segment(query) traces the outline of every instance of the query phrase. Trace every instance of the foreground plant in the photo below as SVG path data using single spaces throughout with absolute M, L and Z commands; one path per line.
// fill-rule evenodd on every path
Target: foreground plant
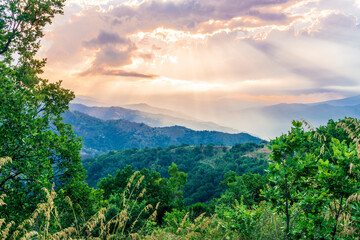
M 40 41 L 43 35 L 44 27 L 50 24 L 55 15 L 62 14 L 65 0 L 0 0 L 0 157 L 7 156 L 12 159 L 12 164 L 4 166 L 1 171 L 0 180 L 0 195 L 6 194 L 4 201 L 6 205 L 2 207 L 1 215 L 9 221 L 14 221 L 18 224 L 25 219 L 36 209 L 37 203 L 45 201 L 46 196 L 41 189 L 45 188 L 50 189 L 53 181 L 57 183 L 57 192 L 64 197 L 68 195 L 77 203 L 78 198 L 91 203 L 93 192 L 83 182 L 85 174 L 81 164 L 80 152 L 82 144 L 69 125 L 62 123 L 61 114 L 67 110 L 69 102 L 74 98 L 74 93 L 62 87 L 61 82 L 50 83 L 47 79 L 40 78 L 47 59 L 38 59 L 36 55 L 40 47 Z M 84 214 L 90 216 L 96 209 L 84 207 Z M 61 188 L 64 194 L 60 193 Z
M 358 134 L 354 131 L 357 121 L 351 120 L 352 125 L 344 125 L 347 120 L 337 123 L 330 121 L 327 126 L 306 132 L 301 122 L 294 122 L 294 126 L 289 133 L 277 138 L 271 142 L 272 151 L 269 171 L 271 183 L 265 191 L 267 198 L 271 200 L 277 212 L 284 215 L 286 226 L 284 233 L 284 239 L 297 239 L 305 237 L 311 239 L 345 239 L 344 230 L 348 229 L 346 238 L 352 239 L 356 234 L 358 227 L 349 221 L 356 215 L 356 197 L 360 190 L 360 160 L 358 154 L 358 142 L 352 143 L 351 138 L 358 139 Z M 350 236 L 350 232 L 355 233 Z
M 134 179 L 140 172 L 135 172 L 129 181 L 128 185 L 122 194 L 122 201 L 119 207 L 121 210 L 114 216 L 110 219 L 106 219 L 110 207 L 105 207 L 100 210 L 83 224 L 79 224 L 75 212 L 73 212 L 75 221 L 68 227 L 64 228 L 61 223 L 61 219 L 63 215 L 59 213 L 55 202 L 57 195 L 53 187 L 50 192 L 45 188 L 42 190 L 45 192 L 47 201 L 42 203 L 38 204 L 37 208 L 28 219 L 24 220 L 21 224 L 14 228 L 14 223 L 12 222 L 6 224 L 5 219 L 0 219 L 0 235 L 1 239 L 43 239 L 45 240 L 60 239 L 118 239 L 136 238 L 140 235 L 133 230 L 137 229 L 140 233 L 149 222 L 155 221 L 159 204 L 154 207 L 150 205 L 145 206 L 136 216 L 133 212 L 134 207 L 141 199 L 143 194 L 137 195 L 132 195 L 139 189 L 142 179 L 135 181 Z M 153 210 L 146 222 L 139 226 L 139 219 L 143 213 L 150 211 L 152 208 Z M 73 204 L 69 198 L 66 199 L 72 208 Z M 131 219 L 135 219 L 134 221 L 130 222 Z M 143 188 L 142 193 L 146 191 Z M 0 199 L 0 205 L 3 203 Z

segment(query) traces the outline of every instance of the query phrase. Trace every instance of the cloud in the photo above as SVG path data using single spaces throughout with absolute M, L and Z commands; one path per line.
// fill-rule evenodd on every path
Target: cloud
M 356 34 L 359 35 L 360 33 L 357 21 L 357 18 L 353 15 L 349 14 L 345 14 L 341 12 L 337 11 L 333 11 L 323 16 L 320 15 L 316 23 L 311 26 L 311 27 L 307 29 L 307 34 L 315 37 L 327 39 L 333 41 L 340 41 L 353 40 L 352 35 Z
M 245 41 L 257 49 L 279 66 L 284 69 L 289 73 L 298 77 L 306 81 L 311 84 L 311 86 L 317 89 L 321 87 L 325 89 L 328 87 L 345 86 L 349 87 L 358 85 L 357 74 L 354 75 L 357 71 L 348 72 L 344 71 L 342 66 L 347 64 L 353 59 L 347 59 L 346 57 L 338 56 L 339 51 L 328 51 L 332 48 L 339 48 L 338 44 L 329 43 L 328 41 L 320 40 L 315 40 L 308 36 L 300 40 L 296 37 L 287 33 L 279 33 L 268 38 L 267 41 L 257 41 L 250 39 Z M 343 47 L 344 56 L 347 56 L 350 49 Z M 296 86 L 300 89 L 304 88 L 301 86 Z M 297 45 L 297 48 L 292 47 Z
M 125 77 L 137 78 L 152 79 L 156 77 L 156 75 L 138 73 L 136 72 L 131 72 L 118 69 L 124 66 L 131 64 L 134 57 L 139 57 L 145 59 L 153 59 L 153 53 L 136 53 L 137 47 L 131 40 L 120 37 L 118 34 L 108 32 L 101 30 L 97 37 L 92 39 L 88 41 L 83 42 L 83 46 L 89 49 L 96 48 L 97 52 L 90 68 L 77 75 L 81 77 L 92 75 L 120 76 Z
M 160 77 L 156 75 L 155 75 L 139 73 L 135 72 L 130 72 L 122 70 L 107 70 L 100 68 L 92 68 L 88 70 L 80 73 L 77 75 L 81 77 L 90 76 L 102 75 L 109 76 L 113 76 L 128 77 L 132 78 L 149 79 L 154 79 Z
M 179 96 L 176 92 L 181 92 L 184 99 L 192 94 L 193 101 L 201 91 L 201 99 L 208 97 L 208 103 L 229 95 L 244 94 L 263 96 L 281 95 L 285 96 L 296 95 L 300 100 L 304 94 L 323 94 L 330 97 L 332 93 L 347 95 L 352 88 L 359 86 L 360 72 L 358 67 L 360 64 L 359 29 L 357 20 L 360 16 L 360 9 L 354 8 L 354 1 L 322 0 L 174 0 L 118 1 L 107 0 L 102 4 L 89 5 L 89 1 L 82 0 L 79 6 L 88 5 L 73 15 L 59 17 L 51 31 L 46 36 L 46 47 L 43 54 L 48 58 L 48 76 L 62 78 L 67 85 L 77 91 L 95 93 L 113 99 L 121 90 L 122 98 L 139 99 L 141 94 L 151 100 L 154 95 Z M 169 95 L 169 86 L 157 79 L 171 79 L 191 83 L 182 88 L 173 86 Z M 106 87 L 99 88 L 99 83 Z M 189 106 L 189 100 L 184 106 Z
M 99 34 L 96 38 L 93 39 L 88 41 L 84 41 L 83 44 L 86 47 L 97 47 L 105 45 L 114 44 L 112 45 L 123 44 L 129 44 L 129 40 L 126 39 L 121 37 L 117 34 L 116 33 L 112 33 L 101 30 Z
M 93 59 L 92 65 L 97 68 L 100 64 L 121 67 L 134 63 L 135 59 L 142 59 L 150 64 L 156 56 L 152 51 L 155 47 L 164 50 L 158 54 L 163 54 L 167 46 L 162 45 L 151 34 L 160 27 L 165 28 L 163 41 L 173 33 L 167 29 L 178 31 L 173 40 L 182 40 L 186 41 L 194 35 L 194 39 L 210 37 L 220 31 L 230 32 L 228 31 L 238 32 L 241 27 L 251 37 L 251 27 L 262 27 L 269 24 L 276 25 L 287 25 L 294 20 L 293 16 L 285 14 L 283 10 L 293 5 L 307 0 L 213 0 L 203 1 L 195 0 L 171 1 L 163 1 L 151 0 L 136 4 L 132 6 L 123 1 L 116 5 L 114 1 L 104 1 L 103 5 L 99 4 L 84 6 L 85 1 L 78 2 L 74 1 L 68 5 L 68 9 L 74 6 L 77 10 L 81 5 L 84 9 L 77 14 L 72 15 L 67 22 L 63 19 L 58 21 L 59 26 L 55 27 L 46 38 L 51 44 L 47 53 L 43 53 L 49 58 L 49 64 L 54 63 L 61 65 L 77 67 L 78 70 L 72 72 L 86 71 L 84 64 L 89 64 L 89 59 Z M 136 40 L 143 42 L 140 50 L 146 49 L 138 52 Z M 140 38 L 136 34 L 143 31 L 144 36 Z M 144 40 L 147 39 L 149 46 L 145 47 Z M 191 42 L 184 42 L 186 46 Z
M 113 47 L 104 47 L 106 48 L 102 48 L 96 56 L 96 58 L 93 64 L 93 66 L 97 67 L 102 66 L 107 67 L 105 66 L 116 67 L 120 67 L 128 64 L 131 63 L 131 55 L 133 51 L 133 49 L 132 48 L 128 48 L 123 50 L 119 50 Z
M 293 17 L 284 13 L 284 8 L 306 0 L 227 0 L 209 0 L 205 1 L 193 0 L 186 0 L 177 2 L 169 1 L 147 1 L 135 8 L 122 5 L 114 8 L 109 14 L 109 21 L 115 25 L 127 25 L 134 30 L 151 31 L 159 26 L 184 31 L 197 32 L 199 26 L 212 20 L 217 21 L 222 21 L 225 23 L 239 17 L 252 17 L 256 19 L 258 25 L 266 25 L 269 21 L 278 24 L 284 24 L 289 22 Z M 243 21 L 242 26 L 248 26 L 248 23 Z M 227 28 L 223 25 L 218 28 Z

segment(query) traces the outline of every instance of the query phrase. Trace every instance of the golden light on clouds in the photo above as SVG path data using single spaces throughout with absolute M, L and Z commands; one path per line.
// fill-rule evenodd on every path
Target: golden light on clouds
M 52 27 L 47 30 L 41 55 L 48 58 L 45 76 L 53 81 L 60 79 L 64 80 L 64 85 L 77 93 L 101 99 L 108 104 L 117 105 L 144 101 L 160 106 L 178 108 L 196 105 L 199 109 L 212 106 L 223 99 L 236 99 L 236 105 L 247 106 L 251 103 L 270 104 L 284 102 L 313 102 L 350 95 L 359 90 L 360 60 L 358 19 L 360 15 L 359 1 L 313 0 L 288 0 L 280 1 L 258 0 L 209 0 L 205 1 L 171 0 L 132 0 L 126 1 L 104 0 L 68 0 L 65 15 L 56 18 Z
M 180 41 L 188 39 L 199 40 L 204 41 L 208 35 L 206 34 L 197 33 L 193 34 L 189 32 L 171 29 L 167 29 L 163 27 L 159 27 L 150 32 L 139 32 L 130 36 L 130 37 L 134 37 L 140 39 L 140 40 L 145 38 L 146 37 L 151 37 L 151 38 L 163 41 L 167 43 L 171 43 Z

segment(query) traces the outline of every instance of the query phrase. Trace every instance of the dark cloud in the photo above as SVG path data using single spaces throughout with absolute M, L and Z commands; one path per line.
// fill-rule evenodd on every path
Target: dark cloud
M 77 75 L 82 77 L 94 75 L 118 76 L 135 78 L 139 78 L 152 79 L 159 76 L 153 75 L 145 74 L 134 72 L 130 72 L 117 69 L 132 63 L 132 58 L 136 55 L 145 59 L 150 59 L 154 57 L 151 53 L 147 54 L 136 54 L 137 46 L 128 39 L 122 38 L 117 34 L 108 32 L 101 30 L 97 37 L 89 41 L 83 43 L 84 46 L 90 48 L 95 47 L 100 48 L 93 62 L 91 67 L 87 70 Z M 118 68 L 114 69 L 111 68 Z
M 138 56 L 145 60 L 150 60 L 154 58 L 154 54 L 152 53 L 142 53 L 138 54 Z
M 104 31 L 100 31 L 99 35 L 95 38 L 89 41 L 84 41 L 83 44 L 86 47 L 97 47 L 110 44 L 129 44 L 129 40 L 126 39 L 121 37 L 117 34 L 115 33 L 111 33 Z
M 136 76 L 136 74 L 132 75 L 125 72 L 121 72 L 121 74 L 109 74 L 109 71 L 105 71 L 102 69 L 117 67 L 117 68 L 131 64 L 134 56 L 137 49 L 136 45 L 129 40 L 121 37 L 115 33 L 111 33 L 101 30 L 97 37 L 89 41 L 83 43 L 84 46 L 88 48 L 97 47 L 99 49 L 93 62 L 91 68 L 87 70 L 78 76 L 85 76 L 91 73 L 102 74 L 107 75 L 130 76 Z M 149 58 L 151 57 L 144 54 L 143 58 Z
M 128 77 L 141 78 L 150 79 L 154 79 L 159 77 L 158 75 L 146 74 L 134 72 L 129 72 L 121 70 L 107 70 L 102 72 L 103 75 L 120 76 Z
M 195 0 L 188 0 L 175 3 L 170 1 L 147 1 L 136 8 L 132 8 L 122 5 L 113 9 L 111 13 L 113 17 L 110 23 L 117 25 L 122 25 L 130 23 L 135 23 L 137 29 L 146 30 L 153 29 L 159 26 L 174 28 L 178 30 L 195 30 L 198 25 L 211 19 L 218 20 L 230 20 L 235 17 L 246 16 L 253 16 L 266 21 L 274 21 L 280 23 L 286 22 L 292 18 L 276 10 L 270 9 L 271 6 L 278 6 L 283 4 L 300 2 L 305 0 L 216 0 L 209 0 L 205 1 Z
M 289 19 L 287 15 L 283 13 L 269 13 L 263 12 L 256 10 L 251 10 L 253 11 L 249 11 L 249 15 L 252 16 L 260 18 L 262 20 L 273 22 L 274 21 L 280 23 L 286 22 Z
M 146 74 L 136 72 L 132 72 L 121 70 L 106 70 L 102 68 L 92 68 L 88 70 L 77 75 L 81 77 L 90 76 L 100 75 L 111 76 L 117 76 L 135 78 L 148 79 L 152 79 L 160 77 L 158 75 Z
M 101 66 L 105 67 L 109 66 L 110 67 L 116 67 L 124 66 L 130 64 L 131 64 L 132 60 L 131 61 L 133 51 L 135 51 L 131 48 L 128 48 L 124 50 L 118 50 L 117 48 L 108 46 L 101 49 L 96 56 L 96 58 L 94 62 L 93 61 L 93 66 L 97 67 Z

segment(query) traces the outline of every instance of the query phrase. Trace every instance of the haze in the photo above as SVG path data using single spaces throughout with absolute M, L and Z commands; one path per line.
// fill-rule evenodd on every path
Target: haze
M 157 107 L 161 107 L 185 113 L 199 119 L 211 121 L 266 137 L 273 136 L 251 125 L 254 120 L 241 121 L 243 108 L 281 103 L 309 103 L 342 98 L 358 94 L 360 89 L 360 35 L 358 21 L 360 14 L 360 0 L 346 0 L 210 0 L 136 1 L 104 0 L 100 1 L 78 0 L 69 0 L 65 9 L 65 15 L 56 17 L 51 27 L 47 29 L 40 54 L 47 57 L 48 62 L 44 75 L 52 81 L 62 79 L 65 87 L 72 89 L 76 94 L 93 100 L 100 105 L 123 105 L 143 102 Z M 256 119 L 266 126 L 266 120 L 260 117 Z

